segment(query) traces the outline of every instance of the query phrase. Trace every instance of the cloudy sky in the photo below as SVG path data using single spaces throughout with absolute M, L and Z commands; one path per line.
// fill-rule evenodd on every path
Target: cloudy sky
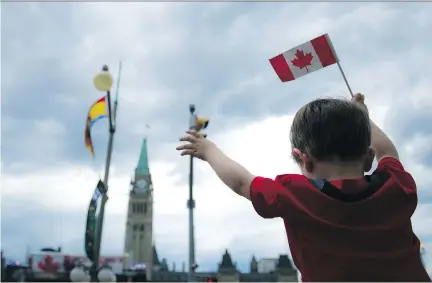
M 324 33 L 329 33 L 354 91 L 366 93 L 372 117 L 394 140 L 401 154 L 403 163 L 416 179 L 419 192 L 419 204 L 413 219 L 414 230 L 427 247 L 432 251 L 432 181 L 431 88 L 432 6 L 424 3 L 161 3 L 3 3 L 1 23 L 1 91 L 1 147 L 2 247 L 9 258 L 23 258 L 27 247 L 31 250 L 49 246 L 62 246 L 66 252 L 83 254 L 83 240 L 86 210 L 93 188 L 102 172 L 107 138 L 107 121 L 100 121 L 95 127 L 96 160 L 92 161 L 84 145 L 83 134 L 86 115 L 90 104 L 103 95 L 92 86 L 92 79 L 103 64 L 108 64 L 116 77 L 119 59 L 123 61 L 118 120 L 110 182 L 110 200 L 107 207 L 102 249 L 104 255 L 122 255 L 125 219 L 129 185 L 144 136 L 149 138 L 150 169 L 155 188 L 155 213 L 154 236 L 159 255 L 180 266 L 187 258 L 187 187 L 188 159 L 180 157 L 174 149 L 178 138 L 188 125 L 188 103 L 196 103 L 199 114 L 212 118 L 207 133 L 221 148 L 256 174 L 273 177 L 280 173 L 299 172 L 290 157 L 289 128 L 295 111 L 311 99 L 325 96 L 348 97 L 347 89 L 336 66 L 332 66 L 290 83 L 281 84 L 267 60 L 288 49 Z M 251 256 L 272 257 L 289 252 L 281 220 L 264 220 L 256 215 L 250 203 L 235 195 L 216 178 L 207 164 L 196 162 L 196 259 L 203 269 L 215 269 L 227 247 L 240 268 L 246 272 Z M 432 272 L 432 252 L 427 256 L 428 270 Z

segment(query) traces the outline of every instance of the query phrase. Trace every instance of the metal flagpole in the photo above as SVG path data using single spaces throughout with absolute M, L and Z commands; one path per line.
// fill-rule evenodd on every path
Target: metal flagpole
M 114 123 L 116 123 L 116 118 L 118 103 L 119 90 L 121 74 L 122 67 L 122 63 L 120 60 L 119 65 L 119 72 L 117 82 L 116 94 L 114 102 L 114 108 L 113 113 L 114 119 Z
M 193 198 L 193 156 L 190 156 L 190 161 L 189 184 L 189 198 L 188 202 L 189 214 L 189 260 L 188 281 L 190 282 L 194 282 L 195 280 L 195 256 L 194 221 L 194 215 L 193 210 L 195 206 L 195 202 Z
M 100 210 L 97 219 L 96 239 L 96 243 L 94 259 L 94 269 L 92 273 L 92 281 L 97 282 L 97 273 L 100 263 L 100 254 L 102 235 L 103 226 L 104 218 L 105 206 L 108 199 L 107 193 L 108 189 L 108 183 L 110 166 L 113 146 L 113 142 L 115 131 L 115 123 L 117 111 L 118 101 L 119 87 L 121 72 L 121 63 L 120 61 L 119 69 L 117 85 L 116 95 L 114 103 L 114 108 L 111 112 L 111 97 L 109 89 L 107 92 L 109 123 L 109 139 L 108 144 L 106 161 L 105 168 L 104 181 L 103 179 L 104 187 L 105 192 L 102 192 L 102 198 Z
M 328 34 L 324 35 L 326 36 L 327 41 L 329 44 L 334 56 L 335 56 L 336 60 L 336 62 L 344 80 L 347 87 L 351 95 L 351 97 L 353 97 L 353 93 L 351 88 L 348 82 L 344 72 L 339 61 L 339 59 L 336 52 L 331 40 Z
M 194 225 L 194 215 L 195 201 L 193 198 L 193 157 L 191 154 L 190 158 L 189 179 L 189 198 L 187 202 L 187 206 L 189 210 L 189 260 L 188 277 L 188 281 L 191 282 L 197 281 L 195 279 L 195 270 L 196 266 L 195 261 L 195 248 Z M 191 116 L 190 117 L 189 129 L 197 130 L 196 127 L 196 116 L 194 113 L 196 109 L 194 104 L 190 104 L 189 108 Z

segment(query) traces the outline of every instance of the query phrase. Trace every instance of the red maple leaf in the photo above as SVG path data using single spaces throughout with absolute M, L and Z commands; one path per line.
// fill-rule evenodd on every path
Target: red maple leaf
M 304 51 L 297 49 L 295 55 L 296 58 L 292 60 L 291 61 L 293 65 L 301 69 L 306 68 L 306 71 L 308 71 L 307 66 L 310 66 L 313 59 L 313 55 L 310 53 L 305 53 Z
M 38 267 L 45 272 L 50 273 L 55 273 L 60 267 L 60 263 L 58 262 L 54 262 L 54 260 L 52 256 L 49 255 L 44 258 L 44 261 L 42 261 L 38 262 Z

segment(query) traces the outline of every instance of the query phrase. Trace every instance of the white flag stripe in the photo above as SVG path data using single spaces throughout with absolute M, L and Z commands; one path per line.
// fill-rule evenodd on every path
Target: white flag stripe
M 303 44 L 287 51 L 283 54 L 294 77 L 294 78 L 298 78 L 312 72 L 322 68 L 323 67 L 321 63 L 315 50 L 310 41 Z M 297 58 L 296 53 L 301 54 L 305 56 L 312 56 L 312 59 L 309 65 L 302 68 L 294 65 L 293 60 L 301 60 L 301 58 Z

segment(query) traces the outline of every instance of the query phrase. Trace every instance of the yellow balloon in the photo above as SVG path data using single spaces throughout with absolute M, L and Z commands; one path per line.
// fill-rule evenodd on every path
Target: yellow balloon
M 107 91 L 111 89 L 113 83 L 113 79 L 110 73 L 106 71 L 102 71 L 95 76 L 93 82 L 94 82 L 94 86 L 100 91 Z

